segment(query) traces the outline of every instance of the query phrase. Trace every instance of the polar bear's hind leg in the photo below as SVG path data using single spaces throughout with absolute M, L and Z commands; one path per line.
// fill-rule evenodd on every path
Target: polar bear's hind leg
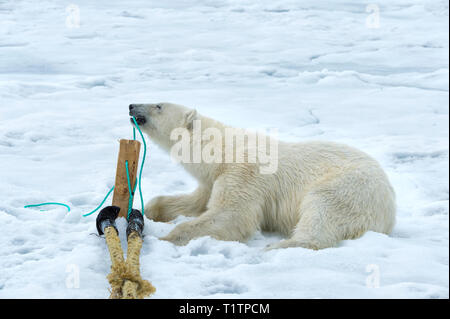
M 359 237 L 369 230 L 390 234 L 395 222 L 395 196 L 384 174 L 377 174 L 373 172 L 369 174 L 365 171 L 356 170 L 351 172 L 342 173 L 321 183 L 319 183 L 308 192 L 303 199 L 300 206 L 300 219 L 293 232 L 291 238 L 269 246 L 268 249 L 295 247 L 302 247 L 316 250 L 336 246 L 341 240 L 354 239 Z

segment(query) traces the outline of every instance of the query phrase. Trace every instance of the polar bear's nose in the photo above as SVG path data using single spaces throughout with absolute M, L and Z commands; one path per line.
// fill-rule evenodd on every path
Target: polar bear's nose
M 132 111 L 134 107 L 134 105 L 132 104 L 129 105 L 129 110 Z

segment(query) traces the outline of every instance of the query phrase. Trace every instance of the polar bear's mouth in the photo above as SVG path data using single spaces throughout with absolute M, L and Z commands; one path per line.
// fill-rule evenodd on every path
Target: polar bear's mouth
M 142 125 L 146 123 L 146 118 L 142 116 L 135 116 L 136 122 L 138 125 Z M 134 123 L 133 118 L 131 116 L 130 121 L 133 125 Z

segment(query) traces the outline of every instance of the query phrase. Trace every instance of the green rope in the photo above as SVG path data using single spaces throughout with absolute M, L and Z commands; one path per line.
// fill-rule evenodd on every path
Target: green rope
M 142 210 L 142 214 L 144 214 L 144 206 L 142 193 L 141 186 L 141 181 L 143 168 L 146 156 L 146 142 L 143 134 L 139 126 L 136 121 L 134 115 L 132 118 L 135 125 L 139 132 L 143 142 L 144 146 L 144 152 L 140 169 L 139 176 L 136 181 L 132 192 L 131 190 L 131 186 L 128 168 L 128 161 L 125 162 L 127 176 L 128 188 L 130 193 L 128 209 L 127 220 L 132 209 L 132 204 L 135 190 L 139 181 L 139 188 L 140 198 Z M 24 208 L 35 207 L 47 205 L 58 205 L 66 207 L 70 213 L 71 208 L 66 204 L 55 202 L 47 202 L 45 203 L 35 204 L 29 205 L 25 205 Z M 95 209 L 90 212 L 81 216 L 86 217 L 92 214 L 102 207 L 104 203 L 114 189 L 114 185 L 108 192 L 102 201 Z M 136 136 L 135 127 L 133 127 L 133 140 L 136 140 Z
M 66 207 L 69 212 L 71 211 L 70 206 L 69 206 L 66 204 L 55 202 L 48 202 L 44 203 L 36 204 L 25 205 L 24 208 L 35 207 L 47 205 L 58 205 Z
M 128 161 L 125 161 L 126 171 L 128 188 L 129 192 L 129 199 L 127 215 L 127 220 L 128 220 L 132 209 L 132 205 L 135 191 L 137 183 L 137 179 L 135 182 L 133 189 L 133 191 L 131 191 L 131 185 L 130 178 L 129 174 Z
M 141 203 L 142 211 L 143 216 L 144 214 L 144 205 L 141 187 L 142 173 L 145 160 L 146 156 L 146 142 L 143 134 L 139 126 L 136 121 L 135 117 L 133 116 L 132 118 L 135 125 L 139 132 L 142 139 L 142 141 L 144 145 L 144 152 L 141 164 L 138 181 L 139 183 L 139 190 Z
M 125 162 L 126 168 L 128 188 L 130 193 L 129 200 L 128 210 L 127 215 L 127 219 L 129 218 L 129 214 L 131 213 L 134 194 L 137 185 L 139 182 L 139 191 L 142 210 L 142 214 L 144 215 L 144 206 L 142 193 L 141 186 L 141 181 L 143 168 L 146 156 L 146 142 L 143 134 L 139 126 L 136 121 L 134 115 L 132 118 L 135 125 L 139 132 L 143 142 L 144 146 L 144 152 L 142 160 L 140 169 L 139 176 L 136 181 L 132 192 L 131 189 L 131 184 L 129 174 L 128 165 L 128 161 Z M 89 216 L 100 208 L 106 200 L 114 188 L 113 186 L 101 203 L 96 209 L 91 212 L 87 214 L 83 215 L 83 217 Z M 135 127 L 133 127 L 133 139 L 136 139 Z
M 114 185 L 109 191 L 105 197 L 102 201 L 97 207 L 98 208 L 96 208 L 90 212 L 81 216 L 86 217 L 92 214 L 102 207 L 102 206 L 111 193 L 114 189 Z
M 134 124 L 140 133 L 142 140 L 143 145 L 144 143 L 144 155 L 142 156 L 142 160 L 141 167 L 139 171 L 139 176 L 136 180 L 134 187 L 132 192 L 131 187 L 130 176 L 128 170 L 128 161 L 125 161 L 125 167 L 127 172 L 127 176 L 128 190 L 130 193 L 130 197 L 128 200 L 128 208 L 127 219 L 129 218 L 131 211 L 133 203 L 134 192 L 136 189 L 137 184 L 139 181 L 139 195 L 141 200 L 142 214 L 144 216 L 144 200 L 142 194 L 141 184 L 142 174 L 142 170 L 144 166 L 145 158 L 147 155 L 147 144 L 145 141 L 144 135 L 138 125 L 134 116 L 132 117 Z M 84 217 L 88 216 L 97 211 L 101 207 L 108 197 L 114 188 L 113 186 L 98 207 L 91 212 L 82 216 Z M 136 140 L 136 130 L 133 126 L 133 139 Z

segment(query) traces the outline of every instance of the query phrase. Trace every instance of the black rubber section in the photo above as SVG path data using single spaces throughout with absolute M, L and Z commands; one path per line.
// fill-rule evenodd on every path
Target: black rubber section
M 96 223 L 97 230 L 100 236 L 104 234 L 104 229 L 107 227 L 114 227 L 118 234 L 118 230 L 115 224 L 115 220 L 117 217 L 119 213 L 120 209 L 120 207 L 114 206 L 107 206 L 101 210 L 97 216 Z
M 137 232 L 142 239 L 142 235 L 144 227 L 144 219 L 142 213 L 138 210 L 133 208 L 129 215 L 128 224 L 126 231 L 127 238 L 133 232 Z

